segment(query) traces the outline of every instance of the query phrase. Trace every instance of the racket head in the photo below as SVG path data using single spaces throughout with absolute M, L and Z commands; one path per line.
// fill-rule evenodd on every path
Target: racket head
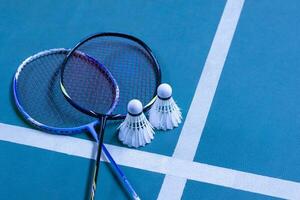
M 105 116 L 109 119 L 125 119 L 127 112 L 127 104 L 131 99 L 136 98 L 142 102 L 144 106 L 144 111 L 148 111 L 154 102 L 156 97 L 156 90 L 161 82 L 161 71 L 157 60 L 151 50 L 142 40 L 130 35 L 121 33 L 108 32 L 106 33 L 100 33 L 89 36 L 77 44 L 69 53 L 62 64 L 61 81 L 61 85 L 64 95 L 72 105 L 77 104 L 76 108 L 85 113 L 95 117 Z M 71 60 L 76 52 L 77 50 L 88 55 L 104 65 L 112 75 L 118 83 L 119 87 L 119 100 L 114 111 L 108 114 L 89 109 L 85 106 L 81 105 L 75 100 L 74 96 L 80 94 L 82 90 L 79 86 L 78 90 L 73 95 L 66 89 L 67 81 L 68 79 L 65 72 L 68 68 L 72 68 L 72 64 Z
M 98 120 L 83 114 L 78 111 L 66 101 L 60 90 L 60 70 L 61 64 L 69 52 L 69 50 L 61 48 L 56 49 L 52 49 L 40 52 L 34 55 L 29 57 L 22 62 L 18 68 L 14 76 L 12 86 L 13 96 L 17 109 L 26 121 L 36 128 L 50 133 L 66 135 L 76 134 L 85 131 L 93 132 L 93 127 L 99 124 Z

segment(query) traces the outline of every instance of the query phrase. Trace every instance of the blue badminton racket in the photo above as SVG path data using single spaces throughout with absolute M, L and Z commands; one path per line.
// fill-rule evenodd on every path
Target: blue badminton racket
M 100 162 L 101 147 L 103 143 L 104 131 L 107 119 L 113 120 L 120 119 L 124 119 L 127 113 L 127 104 L 130 100 L 135 98 L 140 100 L 145 106 L 144 111 L 148 110 L 155 100 L 156 90 L 161 81 L 161 74 L 159 65 L 150 48 L 141 40 L 133 36 L 120 33 L 101 33 L 90 36 L 79 43 L 73 48 L 65 59 L 62 65 L 61 78 L 61 88 L 65 97 L 69 102 L 73 106 L 80 111 L 92 117 L 98 118 L 101 122 L 101 126 L 97 138 L 99 142 L 96 162 L 94 169 L 94 174 L 91 186 L 91 192 L 90 199 L 94 199 Z M 118 83 L 120 95 L 116 107 L 110 111 L 110 106 L 113 102 L 111 95 L 111 85 L 101 83 L 102 78 L 101 71 L 96 69 L 91 65 L 78 60 L 76 55 L 78 51 L 90 56 L 106 67 Z
M 68 103 L 61 92 L 60 87 L 60 71 L 61 63 L 63 62 L 69 51 L 65 49 L 53 49 L 38 53 L 26 59 L 18 68 L 13 81 L 13 92 L 15 103 L 17 107 L 24 119 L 36 128 L 50 133 L 66 135 L 70 135 L 87 131 L 96 139 L 97 134 L 94 128 L 100 123 L 94 118 L 90 117 L 79 112 Z M 119 95 L 118 94 L 118 85 L 109 72 L 100 64 L 90 57 L 81 53 L 76 53 L 76 59 L 80 60 L 84 63 L 88 63 L 94 67 L 101 69 L 101 73 L 109 83 L 111 87 L 111 96 L 113 104 L 109 105 L 111 110 L 112 111 L 116 105 Z M 138 197 L 128 180 L 107 150 L 104 145 L 102 145 L 104 153 L 110 162 L 113 170 L 127 191 L 134 197 Z M 102 80 L 101 83 L 106 82 Z

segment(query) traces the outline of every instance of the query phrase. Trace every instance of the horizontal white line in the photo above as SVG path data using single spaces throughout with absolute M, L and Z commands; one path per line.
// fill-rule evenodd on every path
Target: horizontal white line
M 48 150 L 57 152 L 71 155 L 85 158 L 89 158 L 93 157 L 93 148 L 96 144 L 88 140 L 79 139 L 74 137 L 60 135 L 48 134 L 37 130 L 26 128 L 0 123 L 0 140 L 31 146 Z
M 299 199 L 300 195 L 300 183 L 244 172 L 205 164 L 189 161 L 177 159 L 171 157 L 153 153 L 146 152 L 138 150 L 110 145 L 106 145 L 108 149 L 116 161 L 121 165 L 149 171 L 186 179 L 218 185 L 235 189 L 257 193 L 287 199 Z M 90 141 L 67 136 L 61 136 L 48 134 L 35 130 L 0 123 L 0 140 L 49 150 L 74 156 L 77 156 L 90 159 L 94 159 L 93 152 L 94 143 Z

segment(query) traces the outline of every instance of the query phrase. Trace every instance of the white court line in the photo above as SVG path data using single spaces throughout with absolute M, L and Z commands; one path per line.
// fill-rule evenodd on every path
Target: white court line
M 192 180 L 241 190 L 287 199 L 300 199 L 300 183 L 264 176 L 239 171 L 210 165 L 184 160 L 158 154 L 141 151 L 133 149 L 120 147 L 111 145 L 106 145 L 108 149 L 116 161 L 121 165 L 140 169 L 167 175 L 174 178 L 180 177 L 180 178 Z M 39 131 L 0 123 L 0 140 L 49 150 L 74 156 L 77 156 L 90 159 L 95 159 L 92 155 L 92 150 L 94 143 L 90 141 L 67 136 L 61 136 L 48 134 Z
M 194 97 L 189 110 L 177 144 L 174 153 L 172 157 L 189 161 L 193 161 L 206 121 L 222 71 L 231 43 L 240 15 L 245 0 L 228 0 L 226 4 L 208 55 L 199 81 L 195 93 Z M 159 200 L 180 200 L 186 183 L 186 178 L 175 177 L 166 175 L 158 197 Z

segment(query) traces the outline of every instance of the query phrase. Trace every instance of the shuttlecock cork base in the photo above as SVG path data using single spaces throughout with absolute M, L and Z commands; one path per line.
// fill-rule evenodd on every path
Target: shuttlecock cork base
M 149 112 L 149 120 L 153 127 L 159 130 L 169 130 L 175 128 L 173 127 L 178 127 L 182 120 L 182 115 L 180 109 L 177 105 L 172 96 L 172 89 L 170 85 L 165 83 L 160 85 L 159 86 L 157 90 L 157 98 L 153 105 L 152 106 Z
M 145 146 L 146 144 L 151 142 L 151 141 L 154 137 L 154 133 L 152 125 L 150 123 L 145 116 L 143 112 L 143 108 L 142 104 L 139 100 L 135 99 L 134 99 L 129 102 L 127 107 L 128 113 L 124 121 L 119 127 L 119 140 L 124 144 L 129 146 L 130 147 L 134 147 L 136 148 L 141 146 Z

